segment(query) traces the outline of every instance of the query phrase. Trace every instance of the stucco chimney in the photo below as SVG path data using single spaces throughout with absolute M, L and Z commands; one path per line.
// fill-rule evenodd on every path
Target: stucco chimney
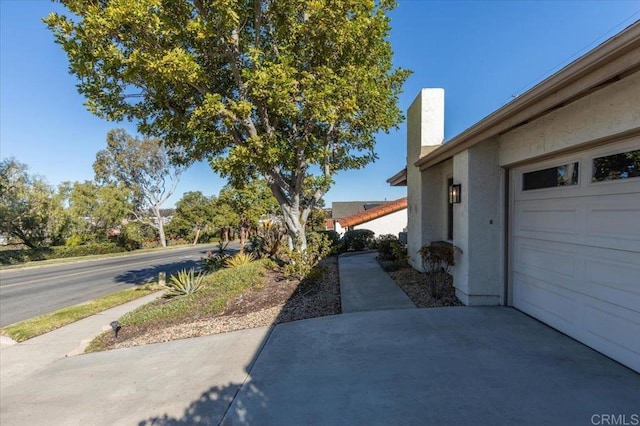
M 428 242 L 422 242 L 422 213 L 423 199 L 422 176 L 420 170 L 413 165 L 421 156 L 441 145 L 444 140 L 444 88 L 426 88 L 422 89 L 407 111 L 407 185 L 408 207 L 408 226 L 407 233 L 410 262 L 414 268 L 421 269 L 422 265 L 417 250 L 424 244 Z
M 444 89 L 440 88 L 426 88 L 421 90 L 409 108 L 407 114 L 407 153 L 408 165 L 412 165 L 419 159 L 423 147 L 434 147 L 442 144 L 444 140 Z

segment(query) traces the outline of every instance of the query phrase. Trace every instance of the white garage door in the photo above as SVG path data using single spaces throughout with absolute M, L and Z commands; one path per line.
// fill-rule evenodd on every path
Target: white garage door
M 564 157 L 525 166 L 512 170 L 512 196 L 511 229 L 513 306 L 533 316 L 635 370 L 640 372 L 640 139 L 587 150 Z

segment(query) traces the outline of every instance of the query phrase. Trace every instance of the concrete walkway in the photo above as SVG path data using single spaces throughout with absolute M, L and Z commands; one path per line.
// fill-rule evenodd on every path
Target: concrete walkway
M 359 253 L 348 253 L 339 257 L 339 269 L 342 311 L 344 313 L 397 309 L 417 308 L 408 296 L 395 283 L 377 262 L 376 258 L 377 252 Z
M 0 340 L 0 389 L 10 385 L 22 379 L 26 376 L 49 365 L 62 358 L 82 354 L 91 340 L 103 332 L 111 329 L 110 322 L 118 319 L 126 313 L 152 301 L 161 296 L 162 292 L 157 292 L 115 307 L 53 331 L 18 344 L 5 337 Z
M 32 425 L 278 425 L 301 424 L 328 425 L 451 424 L 496 425 L 509 424 L 530 425 L 551 424 L 574 425 L 600 424 L 602 414 L 624 416 L 630 425 L 640 406 L 640 375 L 514 309 L 501 307 L 426 309 L 393 309 L 345 314 L 223 334 L 98 353 L 73 356 L 80 341 L 96 330 L 93 326 L 71 328 L 1 350 L 0 425 Z M 341 271 L 367 279 L 385 273 L 355 258 L 340 264 Z M 100 327 L 114 319 L 109 315 L 99 320 Z M 47 361 L 38 361 L 39 351 L 48 354 Z M 21 351 L 27 358 L 21 361 L 17 355 Z

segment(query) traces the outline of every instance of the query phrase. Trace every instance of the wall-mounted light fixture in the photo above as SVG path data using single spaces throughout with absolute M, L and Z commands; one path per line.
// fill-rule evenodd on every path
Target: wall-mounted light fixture
M 454 184 L 449 187 L 449 203 L 452 204 L 456 204 L 461 202 L 461 184 Z

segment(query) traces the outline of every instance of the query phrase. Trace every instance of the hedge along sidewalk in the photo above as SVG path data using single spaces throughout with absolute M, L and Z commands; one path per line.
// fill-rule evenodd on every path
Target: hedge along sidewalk
M 13 324 L 0 329 L 0 334 L 7 336 L 17 342 L 21 342 L 46 333 L 117 306 L 145 296 L 165 288 L 156 284 L 147 284 L 142 286 L 127 289 L 108 295 L 77 305 L 65 308 L 46 314 Z
M 0 264 L 0 270 L 7 270 L 37 267 L 51 265 L 90 261 L 94 261 L 116 257 L 141 255 L 149 253 L 182 249 L 193 248 L 193 244 L 182 244 L 173 246 L 151 248 L 101 254 L 69 257 L 63 257 L 40 260 L 35 260 L 14 264 Z M 206 246 L 213 245 L 216 243 L 206 243 L 197 245 Z

